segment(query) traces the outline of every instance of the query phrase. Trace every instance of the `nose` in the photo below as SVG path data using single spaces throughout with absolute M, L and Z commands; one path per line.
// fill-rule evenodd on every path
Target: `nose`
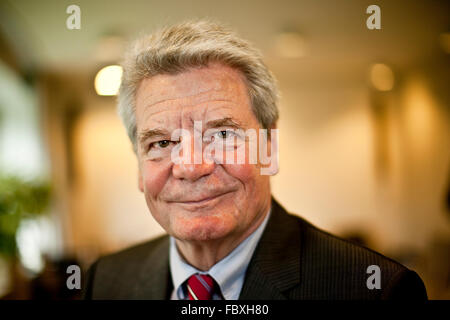
M 178 179 L 184 179 L 192 181 L 195 181 L 199 179 L 212 173 L 215 163 L 209 164 L 205 163 L 199 164 L 190 164 L 180 163 L 178 164 L 174 164 L 173 169 L 173 176 Z
M 199 179 L 212 173 L 215 167 L 214 161 L 208 160 L 203 158 L 203 152 L 202 143 L 200 143 L 194 147 L 194 139 L 190 139 L 190 141 L 185 141 L 181 149 L 180 154 L 181 157 L 179 162 L 173 164 L 172 171 L 173 176 L 178 179 L 185 179 L 191 181 L 195 181 Z M 190 148 L 190 150 L 185 150 L 186 147 Z M 188 151 L 187 155 L 183 154 Z M 200 164 L 198 160 L 198 159 L 201 159 Z

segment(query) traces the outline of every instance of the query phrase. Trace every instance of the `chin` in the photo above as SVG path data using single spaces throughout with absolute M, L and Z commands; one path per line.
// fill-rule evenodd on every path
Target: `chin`
M 171 227 L 171 235 L 178 239 L 186 241 L 209 241 L 224 238 L 234 230 L 234 223 L 225 217 L 215 216 L 205 216 L 201 217 L 197 217 L 179 218 L 174 221 Z

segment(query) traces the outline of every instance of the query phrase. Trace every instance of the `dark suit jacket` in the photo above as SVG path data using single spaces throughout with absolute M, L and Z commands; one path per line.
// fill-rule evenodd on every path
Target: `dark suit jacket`
M 273 199 L 271 216 L 249 264 L 239 299 L 362 299 L 366 300 L 383 299 L 428 299 L 423 282 L 417 274 L 398 263 L 373 251 L 356 245 L 320 230 L 301 218 L 289 214 Z M 168 299 L 173 289 L 169 267 L 169 237 L 165 235 L 151 241 L 99 259 L 90 269 L 85 286 L 84 296 L 88 299 Z M 366 272 L 369 265 L 379 265 L 381 272 L 381 289 L 368 289 L 366 283 L 369 276 Z

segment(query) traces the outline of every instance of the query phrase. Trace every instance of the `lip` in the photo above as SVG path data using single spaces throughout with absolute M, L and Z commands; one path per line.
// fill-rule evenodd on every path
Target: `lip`
M 218 200 L 223 196 L 227 194 L 232 192 L 233 191 L 228 191 L 226 192 L 199 199 L 192 200 L 174 201 L 170 201 L 173 203 L 190 206 L 202 206 L 210 204 Z

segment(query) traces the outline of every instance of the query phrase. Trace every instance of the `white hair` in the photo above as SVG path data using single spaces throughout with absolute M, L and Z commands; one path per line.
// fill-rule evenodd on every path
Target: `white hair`
M 194 67 L 208 66 L 209 63 L 216 62 L 234 68 L 242 73 L 246 81 L 253 112 L 262 127 L 268 129 L 277 122 L 278 116 L 277 102 L 278 98 L 278 91 L 275 79 L 263 62 L 261 53 L 247 41 L 240 38 L 235 33 L 221 25 L 207 21 L 196 21 L 194 22 L 186 22 L 162 29 L 133 42 L 126 54 L 123 63 L 123 74 L 118 99 L 118 110 L 134 148 L 135 152 L 137 148 L 135 105 L 136 90 L 143 79 L 152 77 L 161 74 L 177 74 Z

